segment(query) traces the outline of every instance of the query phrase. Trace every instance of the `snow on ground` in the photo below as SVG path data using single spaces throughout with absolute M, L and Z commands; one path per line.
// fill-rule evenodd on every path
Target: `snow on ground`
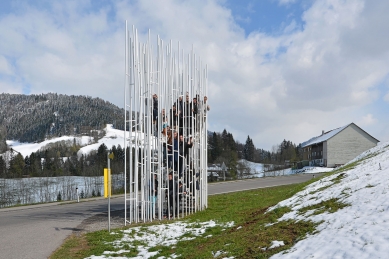
M 385 258 L 389 255 L 389 201 L 387 197 L 389 190 L 389 141 L 365 152 L 349 163 L 365 158 L 355 168 L 326 177 L 310 185 L 289 199 L 281 202 L 273 208 L 280 206 L 288 206 L 293 210 L 278 220 L 294 219 L 299 220 L 310 220 L 314 222 L 321 222 L 318 226 L 318 232 L 296 243 L 291 249 L 273 256 L 272 259 L 283 258 Z M 318 204 L 331 199 L 335 199 L 347 206 L 333 213 L 326 212 L 315 215 L 314 209 L 302 213 L 298 210 L 309 206 Z M 6 142 L 25 157 L 53 140 L 48 140 L 42 143 L 24 144 L 13 141 Z M 160 242 L 171 242 L 171 246 L 177 242 L 178 236 L 177 224 L 187 224 L 189 223 L 178 222 L 173 224 L 159 225 L 161 229 L 159 234 L 164 233 L 165 240 Z M 112 126 L 108 126 L 104 142 L 108 148 L 110 144 L 123 145 L 124 141 L 123 131 L 114 130 Z M 145 239 L 138 258 L 149 258 L 155 254 L 147 252 L 146 248 L 151 246 L 155 239 Z M 314 173 L 325 170 L 325 168 L 307 168 L 306 172 Z M 77 140 L 87 144 L 90 140 L 83 137 Z M 282 245 L 283 240 L 273 241 L 273 245 Z M 59 140 L 73 140 L 75 137 L 63 137 Z M 88 152 L 91 147 L 83 147 L 82 152 Z M 199 231 L 210 225 L 205 222 L 203 228 L 195 228 Z M 108 252 L 106 256 L 90 258 L 107 258 Z M 186 225 L 184 232 L 189 230 Z M 99 141 L 96 145 L 103 143 Z M 116 243 L 120 245 L 121 240 Z
M 288 251 L 274 255 L 272 259 L 282 258 L 387 258 L 389 254 L 389 201 L 387 197 L 389 190 L 389 142 L 364 152 L 350 163 L 362 158 L 367 158 L 353 169 L 332 175 L 310 185 L 303 191 L 280 203 L 272 209 L 279 206 L 288 206 L 293 210 L 278 220 L 294 219 L 299 220 L 310 220 L 314 222 L 322 222 L 318 227 L 318 232 L 299 242 Z M 331 199 L 337 199 L 339 202 L 350 205 L 333 213 L 322 213 L 314 216 L 315 210 L 310 210 L 302 214 L 297 210 L 312 205 Z M 373 154 L 379 154 L 373 157 L 369 156 Z
M 162 245 L 163 246 L 172 246 L 176 245 L 178 241 L 190 240 L 205 234 L 206 229 L 217 226 L 218 225 L 227 228 L 234 226 L 234 222 L 224 223 L 220 224 L 212 220 L 207 222 L 200 222 L 190 223 L 185 221 L 170 223 L 172 224 L 163 224 L 146 227 L 143 226 L 130 228 L 126 230 L 120 230 L 125 235 L 121 239 L 114 242 L 114 246 L 120 250 L 116 252 L 108 251 L 104 252 L 102 256 L 93 256 L 87 258 L 92 259 L 111 258 L 127 258 L 114 256 L 126 252 L 131 252 L 128 250 L 120 249 L 127 245 L 131 248 L 136 248 L 139 253 L 137 257 L 132 257 L 135 259 L 146 259 L 157 255 L 159 251 L 151 252 L 147 251 L 151 248 Z M 219 251 L 215 251 L 215 254 L 222 254 L 225 252 Z M 173 254 L 170 258 L 175 258 L 178 256 Z M 133 246 L 132 243 L 136 243 L 136 246 Z
M 347 171 L 342 171 L 322 179 L 308 186 L 301 192 L 269 209 L 270 210 L 282 206 L 289 206 L 292 210 L 278 220 L 309 220 L 319 223 L 317 232 L 298 242 L 290 249 L 270 257 L 274 259 L 283 258 L 363 258 L 386 258 L 389 254 L 389 200 L 387 196 L 389 189 L 389 142 L 380 145 L 362 154 L 346 165 L 352 168 Z M 149 227 L 154 229 L 147 230 L 138 227 L 124 230 L 125 237 L 115 242 L 118 248 L 135 240 L 143 243 L 138 248 L 139 254 L 136 258 L 148 258 L 156 256 L 155 252 L 148 252 L 148 248 L 152 247 L 156 244 L 164 244 L 174 246 L 184 233 L 188 232 L 196 236 L 188 222 L 177 222 L 176 223 Z M 315 208 L 302 213 L 298 210 L 308 206 L 317 205 L 332 198 L 347 206 L 333 213 L 326 212 L 315 215 Z M 197 233 L 201 233 L 215 222 L 206 222 L 200 227 L 196 227 Z M 268 249 L 284 245 L 284 240 L 274 240 Z M 112 257 L 110 251 L 101 256 L 93 256 L 88 258 L 123 258 L 121 257 Z M 228 255 L 227 251 L 214 251 L 214 256 Z M 358 165 L 351 164 L 362 158 Z M 178 256 L 173 254 L 168 258 L 175 258 Z M 325 206 L 319 206 L 318 211 Z M 139 230 L 146 230 L 145 234 Z M 231 228 L 234 224 L 229 223 Z
M 104 137 L 98 140 L 98 142 L 83 147 L 78 151 L 78 155 L 80 158 L 82 154 L 88 154 L 92 151 L 94 150 L 98 150 L 99 146 L 104 143 L 107 147 L 108 149 L 112 149 L 110 148 L 115 145 L 117 147 L 119 144 L 123 149 L 124 145 L 124 137 L 125 139 L 124 131 L 115 129 L 113 128 L 112 124 L 107 124 L 107 127 L 104 129 L 106 133 Z
M 306 166 L 301 169 L 297 169 L 295 170 L 289 169 L 289 173 L 288 174 L 308 173 L 314 173 L 329 172 L 334 170 L 333 168 L 319 167 L 310 166 Z
M 63 141 L 70 141 L 71 144 L 75 139 L 76 143 L 82 145 L 82 146 L 87 145 L 93 141 L 93 138 L 88 136 L 77 137 L 73 136 L 63 136 L 61 137 L 55 138 L 43 141 L 44 142 L 36 143 L 22 143 L 18 141 L 11 140 L 7 140 L 6 143 L 12 148 L 16 151 L 21 153 L 23 157 L 30 156 L 32 152 L 36 152 L 48 144 Z
M 288 175 L 302 173 L 313 173 L 328 172 L 333 170 L 333 168 L 319 167 L 310 166 L 306 166 L 305 168 L 293 170 L 290 168 L 283 169 L 274 171 L 269 171 L 265 173 L 269 176 L 275 176 Z M 244 159 L 242 159 L 238 161 L 238 162 L 242 163 L 251 169 L 251 175 L 252 173 L 254 177 L 264 177 L 264 175 L 265 165 L 261 163 L 256 163 L 248 161 Z
M 261 163 L 256 163 L 248 161 L 244 159 L 240 159 L 242 160 L 237 161 L 243 163 L 248 166 L 251 170 L 252 175 L 253 174 L 257 174 L 263 172 L 264 169 L 264 165 Z
M 73 136 L 64 136 L 43 141 L 39 143 L 21 143 L 17 141 L 11 140 L 6 140 L 7 144 L 15 150 L 21 153 L 23 157 L 29 156 L 32 152 L 36 152 L 48 144 L 63 141 L 69 141 L 72 145 L 73 141 L 83 147 L 77 152 L 79 157 L 83 154 L 88 154 L 94 150 L 98 150 L 99 146 L 104 143 L 110 150 L 115 144 L 116 148 L 119 144 L 123 149 L 124 145 L 125 133 L 121 130 L 114 129 L 112 124 L 108 124 L 104 130 L 106 135 L 95 143 L 94 144 L 93 137 L 85 136 L 79 136 L 81 137 Z M 132 132 L 132 138 L 135 134 L 139 134 L 138 138 L 144 140 L 143 133 L 136 132 L 138 133 Z M 129 138 L 128 131 L 126 137 Z

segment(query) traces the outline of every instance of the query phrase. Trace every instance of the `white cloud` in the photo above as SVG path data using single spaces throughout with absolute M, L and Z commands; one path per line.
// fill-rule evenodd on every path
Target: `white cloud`
M 0 56 L 0 74 L 11 75 L 13 73 L 10 65 L 7 60 L 4 56 Z
M 285 5 L 292 4 L 296 2 L 296 0 L 279 0 L 279 4 L 281 5 Z
M 5 93 L 14 94 L 22 94 L 23 92 L 23 86 L 19 83 L 10 82 L 5 80 L 1 80 L 0 82 L 0 86 L 1 92 Z
M 365 126 L 374 125 L 377 121 L 377 119 L 371 114 L 367 114 L 364 116 L 357 122 L 359 126 Z
M 164 41 L 178 42 L 186 53 L 193 49 L 208 66 L 209 82 L 208 96 L 212 109 L 209 115 L 209 130 L 221 132 L 225 128 L 243 143 L 249 134 L 257 147 L 268 149 L 285 139 L 298 143 L 318 134 L 324 129 L 331 129 L 343 126 L 366 115 L 365 105 L 372 105 L 379 97 L 378 86 L 389 74 L 389 19 L 389 4 L 384 1 L 350 0 L 341 1 L 329 0 L 316 0 L 307 8 L 302 17 L 304 24 L 299 30 L 294 22 L 285 27 L 285 34 L 276 36 L 256 31 L 246 36 L 243 28 L 238 27 L 230 11 L 219 1 L 123 1 L 102 2 L 98 7 L 90 1 L 51 1 L 44 7 L 26 6 L 11 14 L 0 16 L 0 57 L 12 57 L 12 66 L 0 59 L 0 73 L 14 73 L 13 78 L 0 79 L 0 92 L 11 92 L 9 85 L 14 83 L 17 92 L 27 88 L 32 93 L 52 92 L 99 97 L 123 107 L 122 90 L 124 83 L 124 20 L 138 29 L 140 40 L 145 43 L 150 28 L 153 42 L 159 34 Z M 386 122 L 376 114 L 372 113 L 372 118 Z M 295 1 L 279 1 L 280 4 L 289 4 Z M 389 101 L 388 93 L 384 100 Z

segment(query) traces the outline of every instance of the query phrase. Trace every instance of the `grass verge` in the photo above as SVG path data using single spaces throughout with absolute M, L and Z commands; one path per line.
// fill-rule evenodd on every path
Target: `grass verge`
M 234 226 L 226 229 L 219 226 L 207 229 L 205 233 L 190 240 L 183 240 L 172 246 L 159 246 L 153 247 L 148 251 L 159 251 L 153 258 L 164 256 L 169 259 L 173 253 L 181 258 L 223 258 L 227 257 L 242 258 L 268 258 L 273 255 L 289 248 L 308 234 L 314 233 L 317 223 L 300 221 L 296 222 L 292 220 L 277 222 L 277 219 L 290 210 L 287 206 L 275 209 L 269 213 L 265 213 L 269 207 L 292 196 L 303 189 L 308 184 L 321 178 L 315 178 L 305 183 L 240 192 L 210 196 L 208 202 L 208 209 L 189 216 L 184 219 L 188 222 L 204 222 L 212 220 L 223 223 L 234 222 Z M 83 258 L 93 255 L 100 255 L 105 251 L 119 251 L 112 242 L 119 239 L 123 236 L 123 231 L 115 230 L 109 233 L 105 230 L 71 237 L 49 258 L 53 259 L 62 258 Z M 125 247 L 126 252 L 118 255 L 129 258 L 137 255 L 137 250 L 131 246 L 135 244 L 129 244 Z M 274 240 L 284 241 L 284 246 L 269 248 Z M 224 251 L 219 255 L 215 256 L 216 251 Z M 168 222 L 155 222 L 153 224 L 162 224 Z

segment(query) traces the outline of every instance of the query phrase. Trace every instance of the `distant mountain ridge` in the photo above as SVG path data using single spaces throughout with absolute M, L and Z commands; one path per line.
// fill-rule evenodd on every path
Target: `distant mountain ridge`
M 2 93 L 0 97 L 0 149 L 4 149 L 5 140 L 17 140 L 21 142 L 40 142 L 49 137 L 58 137 L 64 135 L 90 134 L 90 130 L 96 130 L 103 129 L 108 124 L 113 124 L 115 128 L 124 130 L 124 110 L 111 103 L 98 98 L 93 98 L 89 96 L 70 96 L 61 94 L 51 93 L 35 95 L 12 94 Z

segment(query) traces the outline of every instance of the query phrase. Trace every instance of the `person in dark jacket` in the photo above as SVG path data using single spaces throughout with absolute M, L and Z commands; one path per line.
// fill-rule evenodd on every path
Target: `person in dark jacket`
M 168 188 L 167 192 L 168 200 L 167 213 L 167 217 L 173 217 L 173 211 L 174 211 L 176 206 L 175 201 L 175 195 L 178 190 L 178 188 L 177 184 L 174 184 L 173 174 L 171 173 L 169 173 L 168 178 Z
M 182 134 L 183 126 L 184 104 L 182 98 L 182 96 L 179 96 L 179 97 L 173 106 L 176 110 L 176 117 L 177 121 L 176 122 L 178 126 L 177 130 L 178 129 L 180 133 L 181 134 Z
M 153 97 L 152 109 L 153 113 L 153 124 L 156 124 L 156 122 L 158 118 L 158 99 L 157 94 L 154 94 Z
M 193 145 L 192 138 L 191 136 L 188 141 L 184 141 L 184 139 L 183 135 L 180 135 L 179 146 L 179 158 L 178 162 L 179 172 L 179 177 L 181 178 L 182 176 L 184 164 L 184 159 L 185 157 L 186 161 L 185 165 L 188 165 L 189 163 L 188 159 L 186 159 L 189 152 L 189 148 L 192 148 Z
M 173 105 L 172 109 L 170 111 L 170 124 L 173 129 L 176 129 L 178 127 L 179 115 L 178 111 L 177 110 L 176 105 Z
M 192 124 L 192 104 L 190 101 L 190 100 L 188 93 L 186 96 L 186 100 L 184 104 L 184 120 L 185 126 L 184 124 L 186 130 L 186 134 L 189 135 L 191 134 Z
M 194 132 L 198 132 L 199 128 L 198 126 L 197 128 L 197 124 L 198 116 L 197 116 L 199 112 L 198 107 L 198 102 L 197 98 L 193 98 L 193 102 L 191 104 L 191 110 L 193 119 L 194 131 Z

